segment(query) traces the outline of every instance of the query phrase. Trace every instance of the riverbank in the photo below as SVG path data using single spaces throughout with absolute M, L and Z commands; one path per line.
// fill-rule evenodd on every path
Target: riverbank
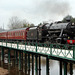
M 4 69 L 0 67 L 0 75 L 8 75 L 8 70 L 6 69 Z

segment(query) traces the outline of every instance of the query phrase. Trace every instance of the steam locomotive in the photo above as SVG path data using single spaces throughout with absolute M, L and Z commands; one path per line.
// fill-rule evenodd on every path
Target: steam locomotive
M 75 40 L 75 24 L 70 22 L 64 23 L 54 22 L 56 23 L 50 23 L 52 24 L 47 23 L 43 25 L 41 25 L 37 27 L 35 27 L 29 28 L 29 31 L 27 33 L 27 40 L 29 40 L 36 41 L 36 40 L 40 42 L 51 43 L 59 43 L 64 44 L 68 43 L 69 44 L 74 44 L 75 43 L 74 38 Z
M 60 22 L 50 23 L 46 23 L 38 26 L 32 27 L 30 27 L 18 29 L 11 30 L 0 32 L 0 40 L 5 40 L 10 41 L 8 40 L 15 41 L 32 41 L 36 42 L 37 40 L 37 42 L 48 43 L 54 43 L 67 44 L 67 43 L 70 44 L 74 44 L 75 42 L 74 38 L 75 40 L 75 23 L 70 22 L 70 20 L 66 20 L 68 21 L 66 23 Z

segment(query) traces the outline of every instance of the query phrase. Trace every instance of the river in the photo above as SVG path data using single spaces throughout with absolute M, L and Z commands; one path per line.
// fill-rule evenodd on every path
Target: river
M 18 70 L 18 65 L 15 64 L 15 59 L 13 58 L 11 58 L 11 64 L 9 66 L 8 62 L 8 58 L 6 57 L 5 56 L 4 62 L 0 61 L 0 67 L 2 67 L 6 69 L 8 69 L 9 73 L 8 75 L 25 75 L 24 65 L 24 61 L 23 64 L 23 70 L 21 71 Z M 60 72 L 59 65 L 59 61 L 53 60 L 49 60 L 49 68 L 50 70 L 49 71 L 50 75 L 59 75 L 59 70 Z M 44 57 L 42 57 L 41 64 L 41 75 L 46 75 L 46 58 Z M 68 71 L 67 75 L 70 75 L 69 70 L 70 66 L 69 68 L 69 62 L 67 67 Z M 73 75 L 75 75 L 75 65 L 73 65 Z M 30 75 L 32 75 L 32 69 L 30 67 Z M 61 75 L 64 75 L 64 70 L 62 70 L 62 72 L 63 74 Z M 31 63 L 30 65 L 32 66 Z M 1 59 L 0 58 L 0 60 L 1 60 Z M 64 66 L 63 65 L 63 67 L 64 67 Z

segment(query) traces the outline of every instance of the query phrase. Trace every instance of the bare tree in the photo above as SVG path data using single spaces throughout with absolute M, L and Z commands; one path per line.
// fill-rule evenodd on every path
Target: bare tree
M 9 19 L 9 24 L 8 25 L 9 29 L 15 29 L 23 27 L 22 26 L 21 22 L 17 16 L 14 16 Z
M 23 23 L 23 27 L 31 27 L 35 25 L 33 23 L 29 23 L 27 20 L 23 20 L 22 23 Z
M 18 20 L 20 19 L 16 16 L 14 16 L 9 19 L 9 24 L 8 25 L 9 29 L 15 29 L 27 27 L 31 27 L 35 25 L 31 23 L 29 23 L 26 19 L 22 20 Z
M 6 30 L 0 27 L 0 32 L 3 31 L 4 31 Z

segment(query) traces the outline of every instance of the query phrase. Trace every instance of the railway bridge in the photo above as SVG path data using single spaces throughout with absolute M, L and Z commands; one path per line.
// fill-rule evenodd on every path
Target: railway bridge
M 32 42 L 27 42 L 23 43 L 17 42 L 8 42 L 0 41 L 1 56 L 1 60 L 4 60 L 4 50 L 7 49 L 8 51 L 8 62 L 10 65 L 11 61 L 11 55 L 10 57 L 11 50 L 14 50 L 14 55 L 16 59 L 16 64 L 18 64 L 18 58 L 19 60 L 19 70 L 23 69 L 22 68 L 21 64 L 22 66 L 21 58 L 25 57 L 25 67 L 24 65 L 25 69 L 25 75 L 28 73 L 28 75 L 30 75 L 30 56 L 32 60 L 32 75 L 34 75 L 34 72 L 35 74 L 36 75 L 41 75 L 41 56 L 47 57 L 46 58 L 46 75 L 51 75 L 49 72 L 49 59 L 56 60 L 58 60 L 60 63 L 59 69 L 60 71 L 60 75 L 62 75 L 62 65 L 64 65 L 64 75 L 67 75 L 67 63 L 70 63 L 70 75 L 73 75 L 73 65 L 75 62 L 75 45 L 68 45 L 54 44 L 48 44 L 40 43 L 34 42 L 36 43 Z M 35 72 L 34 71 L 34 64 L 35 66 Z M 35 64 L 34 63 L 35 61 Z

